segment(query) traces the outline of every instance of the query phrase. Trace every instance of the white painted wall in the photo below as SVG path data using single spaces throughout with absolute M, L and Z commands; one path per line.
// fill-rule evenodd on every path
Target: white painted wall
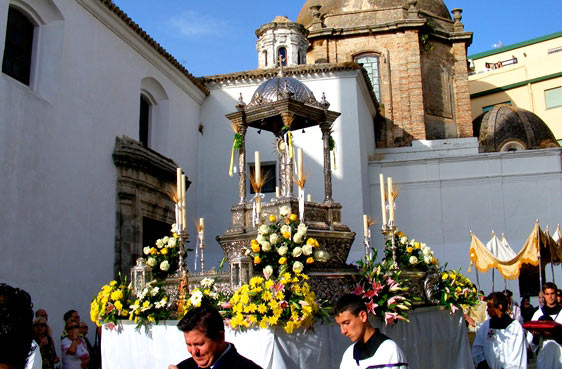
M 155 121 L 154 134 L 156 138 L 154 149 L 178 162 L 185 170 L 192 181 L 196 182 L 199 111 L 204 94 L 200 91 L 193 97 L 186 92 L 187 78 L 169 78 L 174 69 L 162 61 L 157 66 L 131 46 L 130 40 L 119 37 L 76 1 L 56 0 L 55 4 L 63 19 L 48 25 L 56 33 L 40 28 L 39 51 L 54 48 L 59 59 L 55 65 L 42 61 L 48 59 L 44 53 L 37 58 L 32 85 L 26 86 L 0 73 L 0 110 L 2 117 L 0 128 L 0 199 L 3 209 L 0 213 L 0 281 L 23 288 L 30 293 L 37 308 L 45 308 L 49 314 L 54 337 L 58 338 L 63 327 L 62 314 L 70 308 L 78 309 L 84 321 L 89 321 L 89 303 L 102 285 L 112 279 L 113 273 L 116 214 L 116 169 L 112 160 L 115 137 L 125 135 L 138 139 L 139 99 L 142 79 L 150 77 L 159 82 L 166 92 L 168 98 L 161 110 L 165 116 L 166 126 L 161 128 Z M 8 2 L 0 2 L 0 30 L 5 33 Z M 193 189 L 187 194 L 190 204 L 196 207 L 197 197 Z M 3 42 L 0 46 L 0 56 L 4 47 Z M 37 1 L 23 1 L 32 5 Z
M 562 219 L 562 209 L 560 205 L 562 199 L 560 149 L 537 150 L 501 153 L 478 153 L 476 139 L 470 139 L 415 142 L 413 147 L 408 148 L 376 150 L 384 157 L 381 161 L 369 163 L 371 202 L 374 213 L 380 219 L 379 173 L 393 177 L 394 183 L 398 183 L 400 193 L 397 200 L 396 220 L 398 227 L 411 237 L 426 243 L 435 250 L 435 254 L 442 263 L 447 263 L 450 269 L 460 268 L 476 283 L 476 272 L 467 273 L 471 230 L 484 244 L 490 239 L 492 229 L 499 235 L 504 234 L 514 250 L 518 253 L 533 228 L 535 220 L 539 219 L 542 229 L 550 225 L 552 232 Z M 491 272 L 485 274 L 479 273 L 481 286 L 487 294 L 491 291 Z M 496 290 L 504 290 L 503 278 L 496 272 L 495 284 Z M 375 230 L 374 243 L 380 250 L 383 246 L 382 235 Z M 518 296 L 518 281 L 508 281 L 508 287 Z M 559 283 L 562 279 L 559 266 L 555 268 L 555 277 Z M 548 281 L 552 279 L 550 268 L 547 268 Z

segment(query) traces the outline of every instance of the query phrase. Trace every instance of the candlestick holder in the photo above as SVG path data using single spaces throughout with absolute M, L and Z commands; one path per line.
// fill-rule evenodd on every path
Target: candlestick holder
M 205 260 L 204 258 L 205 242 L 203 237 L 200 233 L 199 235 L 199 246 L 201 253 L 200 257 L 201 273 L 204 273 L 205 271 Z
M 186 252 L 186 245 L 189 235 L 184 229 L 178 234 L 179 238 L 179 249 L 178 254 L 179 258 L 178 263 L 178 272 L 179 276 L 177 310 L 178 316 L 182 316 L 185 311 L 185 306 L 188 292 L 189 292 L 186 262 L 184 256 Z
M 391 220 L 388 224 L 384 224 L 381 228 L 381 233 L 382 231 L 385 241 L 385 245 L 387 237 L 390 237 L 391 241 L 391 247 L 393 262 L 393 269 L 398 269 L 397 257 L 396 252 L 397 247 L 396 246 L 396 241 L 394 236 L 394 232 L 397 228 L 397 226 L 393 223 L 395 222 Z
M 371 243 L 371 233 L 370 228 L 367 232 L 367 235 L 364 236 L 364 241 L 363 241 L 365 248 L 365 260 L 372 258 Z

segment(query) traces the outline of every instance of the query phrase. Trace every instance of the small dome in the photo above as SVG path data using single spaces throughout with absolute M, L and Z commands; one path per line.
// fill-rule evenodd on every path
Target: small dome
M 304 103 L 318 106 L 318 102 L 309 88 L 301 82 L 293 78 L 284 76 L 282 77 L 275 77 L 263 83 L 257 88 L 252 97 L 251 101 L 248 105 L 249 108 L 256 106 L 274 102 L 288 98 Z
M 310 8 L 315 5 L 321 5 L 320 13 L 326 15 L 332 16 L 344 13 L 349 13 L 370 10 L 377 10 L 394 8 L 399 7 L 408 7 L 408 1 L 404 0 L 307 0 L 301 10 L 297 19 L 298 23 L 302 24 L 306 27 L 310 26 L 313 20 L 312 12 Z M 446 19 L 451 19 L 451 16 L 445 4 L 442 0 L 418 0 L 416 6 L 418 10 Z M 369 17 L 358 16 L 355 17 L 356 23 L 347 25 L 350 27 L 364 25 L 368 23 L 372 24 L 373 19 Z M 389 20 L 385 19 L 386 24 Z
M 480 148 L 481 152 L 512 151 L 553 147 L 559 146 L 553 134 L 544 121 L 532 112 L 509 105 L 501 104 L 475 118 L 473 122 L 473 128 L 474 136 L 479 138 Z

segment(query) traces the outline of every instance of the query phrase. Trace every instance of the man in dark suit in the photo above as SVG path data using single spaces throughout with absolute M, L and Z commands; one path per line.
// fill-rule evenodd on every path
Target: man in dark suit
M 263 369 L 250 360 L 239 354 L 233 344 L 225 341 L 225 336 L 224 323 L 222 317 L 216 308 L 210 305 L 204 305 L 197 308 L 191 309 L 177 325 L 184 334 L 186 345 L 191 357 L 183 361 L 176 366 L 171 364 L 168 369 L 194 369 L 199 368 L 226 369 L 236 369 L 240 368 L 247 369 Z

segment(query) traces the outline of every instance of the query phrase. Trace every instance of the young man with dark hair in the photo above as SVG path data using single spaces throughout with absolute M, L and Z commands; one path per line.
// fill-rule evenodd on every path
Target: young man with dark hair
M 171 364 L 168 369 L 197 369 L 201 368 L 224 369 L 263 369 L 248 358 L 247 359 L 239 354 L 233 344 L 225 341 L 225 336 L 224 323 L 222 317 L 216 308 L 210 305 L 203 305 L 203 306 L 189 310 L 182 320 L 178 324 L 178 329 L 183 332 L 187 348 L 192 357 L 183 361 L 176 366 Z
M 408 367 L 405 356 L 397 344 L 378 330 L 369 323 L 366 305 L 361 297 L 353 294 L 344 294 L 336 303 L 334 307 L 334 315 L 343 335 L 347 336 L 354 343 L 345 351 L 340 365 L 340 369 L 364 369 L 368 368 L 407 369 Z
M 1 283 L 0 286 L 0 369 L 24 369 L 28 360 L 30 356 L 29 364 L 31 364 L 31 356 L 40 350 L 33 343 L 33 306 L 30 295 L 26 291 Z
M 511 318 L 507 312 L 507 308 L 509 303 L 505 294 L 500 292 L 493 292 L 487 298 L 487 312 L 490 318 L 484 322 L 478 331 L 472 347 L 472 354 L 477 369 L 527 369 L 527 359 L 526 342 L 523 329 L 521 325 L 518 321 Z
M 562 369 L 562 333 L 560 330 L 550 331 L 543 331 L 541 332 L 533 330 L 528 333 L 527 340 L 534 351 L 538 351 L 537 358 L 537 369 Z M 562 308 L 556 301 L 557 286 L 551 282 L 546 282 L 542 288 L 542 293 L 544 301 L 543 306 L 538 308 L 531 319 L 532 321 L 541 320 L 547 320 L 556 322 L 562 324 L 562 316 L 561 312 Z

